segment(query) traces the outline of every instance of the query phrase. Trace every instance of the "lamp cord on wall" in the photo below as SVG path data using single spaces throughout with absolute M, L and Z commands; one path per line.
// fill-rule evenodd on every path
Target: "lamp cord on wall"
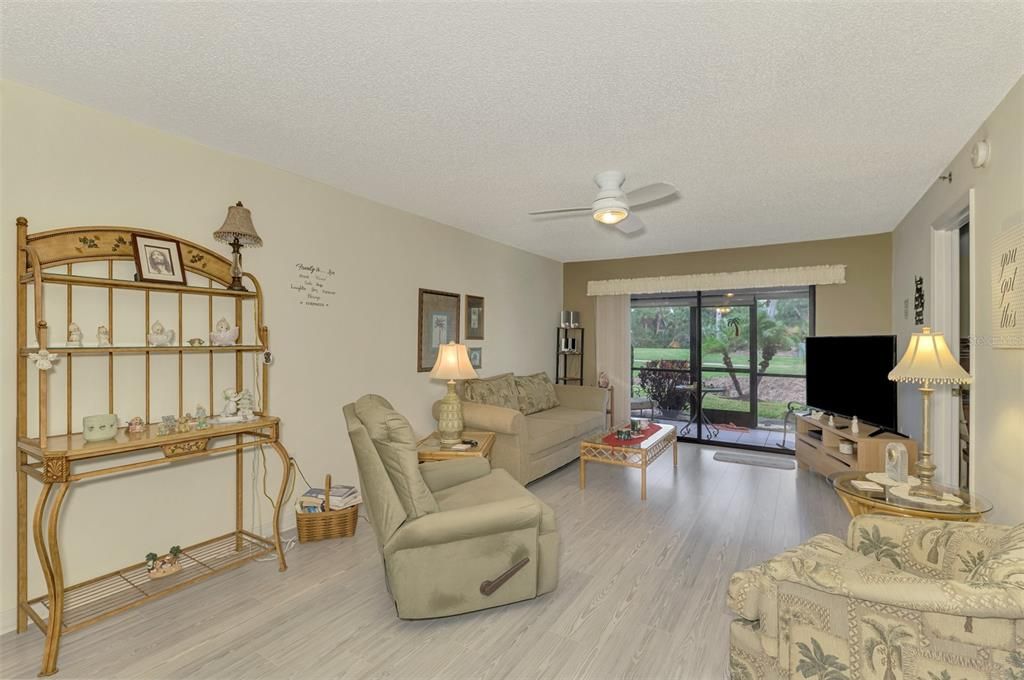
M 262 535 L 263 520 L 261 508 L 257 498 L 257 481 L 259 477 L 259 467 L 261 463 L 263 474 L 260 490 L 273 508 L 274 501 L 267 491 L 267 472 L 266 453 L 261 442 L 256 442 L 260 460 L 253 459 L 252 472 L 252 505 L 250 522 L 253 533 Z M 289 483 L 282 504 L 290 502 L 295 490 L 295 477 L 292 473 L 292 467 L 309 489 L 313 488 L 295 458 L 289 455 L 289 464 L 286 472 L 289 476 Z M 261 365 L 259 358 L 262 355 L 254 353 L 252 357 L 253 367 L 253 386 L 256 397 L 255 403 L 259 405 L 259 411 L 263 412 L 263 395 L 260 387 Z M 288 539 L 283 548 L 284 553 L 289 552 L 295 545 L 297 541 L 296 536 Z M 253 305 L 253 313 L 255 332 L 259 334 L 258 319 L 255 305 Z M 263 562 L 278 560 L 274 557 L 258 558 L 254 561 Z M 360 517 L 369 522 L 368 517 L 360 512 Z M 266 370 L 264 365 L 261 370 Z

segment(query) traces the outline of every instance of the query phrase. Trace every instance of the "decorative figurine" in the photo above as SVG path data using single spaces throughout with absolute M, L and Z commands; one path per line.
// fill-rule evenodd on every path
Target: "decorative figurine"
M 117 435 L 118 427 L 118 418 L 116 414 L 104 414 L 84 417 L 82 434 L 85 441 L 90 442 L 105 441 L 113 438 Z
M 886 475 L 891 479 L 901 483 L 908 483 L 908 451 L 903 443 L 893 442 L 886 445 L 885 451 L 886 467 Z
M 67 340 L 66 347 L 81 347 L 82 344 L 83 334 L 79 327 L 76 323 L 71 322 L 68 327 Z
M 169 346 L 173 344 L 175 340 L 175 330 L 166 330 L 160 321 L 157 321 L 152 324 L 151 331 L 147 337 L 148 341 L 151 346 Z
M 43 349 L 38 352 L 32 353 L 29 354 L 29 359 L 34 362 L 37 369 L 41 371 L 46 371 L 53 368 L 53 364 L 59 360 L 59 355 L 52 353 L 45 349 Z
M 238 409 L 238 415 L 242 417 L 243 420 L 248 420 L 254 417 L 254 402 L 252 394 L 250 390 L 247 388 L 241 391 L 238 395 L 237 403 Z
M 108 347 L 111 345 L 110 338 L 110 334 L 108 329 L 105 325 L 100 325 L 97 330 L 97 347 Z
M 219 418 L 221 422 L 239 422 L 248 420 L 254 417 L 254 402 L 252 394 L 249 389 L 244 389 L 238 392 L 229 389 L 225 389 L 222 394 L 225 402 Z
M 189 345 L 194 347 L 201 346 L 205 345 L 205 341 L 202 338 L 196 337 L 190 339 L 187 341 Z
M 851 423 L 851 431 L 854 435 L 859 433 L 859 421 L 857 416 L 853 416 Z
M 234 345 L 238 337 L 239 333 L 238 327 L 232 327 L 223 316 L 215 325 L 215 330 L 210 333 L 210 344 L 216 346 L 227 346 Z
M 831 428 L 835 426 L 834 416 L 830 414 L 828 420 L 828 424 Z
M 192 431 L 193 427 L 192 419 L 190 414 L 186 414 L 178 418 L 176 424 L 176 432 L 181 433 L 187 433 Z
M 169 553 L 160 558 L 156 553 L 150 553 L 146 554 L 146 567 L 149 578 L 156 579 L 168 576 L 181 570 L 182 566 L 179 561 L 179 558 L 182 553 L 180 546 L 175 545 L 170 548 Z
M 195 430 L 202 430 L 207 429 L 211 426 L 208 422 L 208 415 L 206 409 L 201 405 L 197 405 L 195 411 Z
M 224 406 L 221 413 L 221 417 L 226 418 L 232 418 L 238 416 L 238 400 L 239 394 L 230 389 L 225 389 L 223 392 L 223 397 L 225 401 Z
M 609 386 L 610 382 L 609 378 L 606 372 L 602 371 L 599 376 L 598 381 L 598 386 L 605 389 Z
M 172 415 L 161 416 L 161 422 L 158 426 L 158 430 L 157 431 L 158 435 L 167 435 L 175 432 L 177 427 L 177 418 Z
M 146 423 L 139 415 L 131 419 L 128 423 L 127 430 L 129 434 L 140 434 L 144 432 L 146 428 Z

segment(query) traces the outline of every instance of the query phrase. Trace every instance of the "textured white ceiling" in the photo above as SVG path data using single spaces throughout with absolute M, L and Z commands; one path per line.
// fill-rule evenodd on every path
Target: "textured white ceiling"
M 1024 71 L 1024 7 L 1023 3 L 554 3 L 52 3 L 3 2 L 3 76 L 304 175 L 369 198 L 559 260 L 596 259 L 835 237 L 892 230 Z M 590 176 L 608 168 L 627 173 L 626 189 L 665 180 L 681 188 L 682 198 L 639 212 L 649 229 L 630 239 L 583 216 L 534 220 L 527 210 L 589 204 L 596 190 Z

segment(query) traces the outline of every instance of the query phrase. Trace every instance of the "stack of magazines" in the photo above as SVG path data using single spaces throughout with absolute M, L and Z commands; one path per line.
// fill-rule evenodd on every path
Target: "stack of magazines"
M 350 507 L 361 503 L 361 496 L 357 488 L 347 485 L 332 485 L 330 491 L 330 510 L 338 510 Z M 309 488 L 296 502 L 296 511 L 302 513 L 323 512 L 327 509 L 325 503 L 325 492 L 323 488 Z

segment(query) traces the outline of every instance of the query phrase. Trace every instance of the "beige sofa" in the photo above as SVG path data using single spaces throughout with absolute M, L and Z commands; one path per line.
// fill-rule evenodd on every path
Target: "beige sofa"
M 606 430 L 609 393 L 604 388 L 569 385 L 553 385 L 557 405 L 526 415 L 519 408 L 467 401 L 465 384 L 460 384 L 459 391 L 463 401 L 464 422 L 467 430 L 491 431 L 496 433 L 496 441 L 490 457 L 492 467 L 504 469 L 520 483 L 526 484 L 578 458 L 580 441 L 586 437 Z M 489 381 L 507 377 L 510 373 L 483 379 Z M 434 404 L 433 413 L 437 418 L 439 402 Z

